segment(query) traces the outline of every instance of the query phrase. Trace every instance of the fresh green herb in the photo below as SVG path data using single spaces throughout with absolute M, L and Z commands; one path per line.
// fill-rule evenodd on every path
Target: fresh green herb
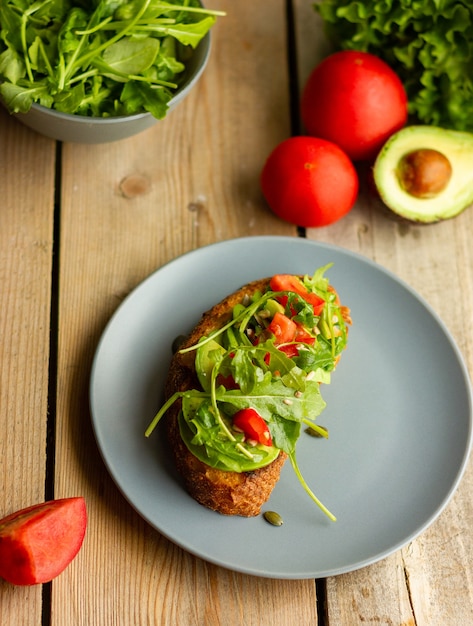
M 296 446 L 303 424 L 317 433 L 322 430 L 314 421 L 326 406 L 320 391 L 320 382 L 329 383 L 331 371 L 335 368 L 337 359 L 347 342 L 347 330 L 337 296 L 330 288 L 324 273 L 326 266 L 310 277 L 304 277 L 303 282 L 307 289 L 323 298 L 325 303 L 320 315 L 314 315 L 314 310 L 301 295 L 291 292 L 267 292 L 255 295 L 246 305 L 237 304 L 229 322 L 191 347 L 182 349 L 181 353 L 195 351 L 195 369 L 203 389 L 193 389 L 175 393 L 161 408 L 144 434 L 149 436 L 170 407 L 177 401 L 182 401 L 178 419 L 182 439 L 193 454 L 207 465 L 226 471 L 253 471 L 274 461 L 281 449 L 288 455 L 295 472 L 306 492 L 331 519 L 336 519 L 316 497 L 303 479 L 296 460 Z M 271 320 L 269 309 L 284 313 L 313 334 L 305 333 L 305 342 L 293 342 L 298 348 L 286 354 L 283 344 L 276 345 L 275 336 L 268 330 Z M 269 446 L 246 440 L 244 434 L 232 428 L 232 418 L 237 412 L 249 408 L 253 408 L 266 423 L 271 434 L 273 445 Z M 227 388 L 223 382 L 230 380 L 232 384 Z M 277 299 L 285 301 L 284 307 Z
M 473 118 L 470 113 L 473 107 L 473 3 L 451 0 L 428 0 L 422 3 L 415 0 L 386 1 L 370 0 L 363 2 L 356 0 L 322 0 L 314 4 L 314 8 L 323 18 L 328 36 L 337 48 L 362 50 L 377 55 L 388 63 L 396 72 L 404 83 L 409 101 L 409 112 L 422 123 L 465 131 L 473 131 Z
M 0 3 L 0 95 L 10 112 L 28 112 L 34 102 L 65 113 L 99 117 L 107 117 L 148 112 L 161 120 L 167 113 L 168 105 L 185 74 L 186 64 L 192 52 L 208 32 L 221 12 L 204 9 L 197 0 L 131 0 L 5 0 Z

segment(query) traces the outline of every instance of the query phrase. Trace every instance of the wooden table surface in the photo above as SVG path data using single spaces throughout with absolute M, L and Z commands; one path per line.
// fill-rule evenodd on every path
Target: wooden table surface
M 266 235 L 300 236 L 296 228 L 276 218 L 267 208 L 257 181 L 263 162 L 275 144 L 300 130 L 297 114 L 297 94 L 309 71 L 329 50 L 309 0 L 295 0 L 289 15 L 285 1 L 213 0 L 207 5 L 227 11 L 214 28 L 212 58 L 195 91 L 165 120 L 137 137 L 104 145 L 60 144 L 31 131 L 0 110 L 0 425 L 1 515 L 46 499 L 84 495 L 90 520 L 84 545 L 74 562 L 51 584 L 22 588 L 0 581 L 0 624 L 8 626 L 128 626 L 149 625 L 194 626 L 286 625 L 353 626 L 365 624 L 404 626 L 457 626 L 473 624 L 473 477 L 470 464 L 453 499 L 435 522 L 420 537 L 386 559 L 355 572 L 321 580 L 275 580 L 234 573 L 191 556 L 156 532 L 129 506 L 106 471 L 93 435 L 88 405 L 88 386 L 91 364 L 102 331 L 122 300 L 152 271 L 185 252 L 213 242 L 241 236 Z M 337 224 L 303 233 L 308 239 L 333 243 L 358 253 L 391 270 L 424 297 L 445 321 L 473 374 L 473 209 L 455 219 L 430 226 L 406 225 L 387 218 L 375 201 L 362 194 L 353 211 Z

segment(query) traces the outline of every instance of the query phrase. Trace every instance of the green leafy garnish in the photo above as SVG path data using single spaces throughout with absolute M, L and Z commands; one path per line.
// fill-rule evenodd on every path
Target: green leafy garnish
M 336 519 L 314 495 L 301 475 L 296 459 L 296 445 L 303 425 L 319 432 L 326 433 L 314 422 L 326 406 L 320 391 L 320 383 L 330 383 L 330 376 L 347 341 L 347 329 L 338 299 L 324 275 L 327 266 L 317 271 L 312 277 L 304 276 L 303 283 L 308 292 L 317 294 L 324 302 L 322 310 L 316 315 L 304 297 L 293 292 L 276 292 L 269 290 L 262 294 L 255 294 L 249 303 L 236 305 L 230 320 L 219 329 L 202 338 L 197 344 L 181 350 L 181 354 L 195 351 L 195 371 L 203 388 L 177 392 L 163 405 L 144 434 L 149 436 L 170 407 L 177 401 L 182 402 L 178 419 L 182 439 L 191 452 L 207 465 L 226 471 L 251 471 L 268 465 L 276 458 L 281 450 L 287 454 L 298 478 L 306 492 L 331 519 Z M 265 445 L 247 439 L 244 434 L 232 426 L 232 419 L 237 413 L 251 408 L 264 420 L 271 435 L 272 445 Z M 279 344 L 271 330 L 271 321 L 276 312 L 294 321 L 302 331 L 301 340 Z
M 169 105 L 185 74 L 186 64 L 192 52 L 210 30 L 220 12 L 204 9 L 197 0 L 131 0 L 6 0 L 0 3 L 0 96 L 11 113 L 28 112 L 34 102 L 65 113 L 99 117 L 108 117 L 148 112 L 160 120 L 165 116 Z
M 328 36 L 338 48 L 359 50 L 375 54 L 387 62 L 403 81 L 408 97 L 410 114 L 425 124 L 465 131 L 473 131 L 473 119 L 470 113 L 473 106 L 473 9 L 471 3 L 452 0 L 419 2 L 411 0 L 388 1 L 369 0 L 362 2 L 356 0 L 322 0 L 313 6 L 323 18 Z

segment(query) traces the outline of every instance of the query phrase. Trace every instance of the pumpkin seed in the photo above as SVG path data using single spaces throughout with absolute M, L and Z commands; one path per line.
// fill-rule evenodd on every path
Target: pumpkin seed
M 322 426 L 318 426 L 318 427 L 317 431 L 314 427 L 308 426 L 305 430 L 305 432 L 309 435 L 313 437 L 320 438 L 328 438 L 328 430 L 326 427 Z M 319 431 L 323 431 L 323 433 L 321 432 Z
M 280 526 L 283 524 L 283 520 L 281 516 L 276 512 L 272 511 L 266 511 L 263 515 L 264 519 L 269 523 L 274 526 Z

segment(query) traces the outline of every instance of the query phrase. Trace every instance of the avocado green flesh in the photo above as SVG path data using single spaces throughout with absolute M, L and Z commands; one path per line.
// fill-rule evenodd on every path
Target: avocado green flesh
M 268 299 L 265 305 L 265 309 L 269 312 L 272 317 L 277 313 L 279 313 L 284 314 L 285 310 L 283 306 L 278 302 L 271 298 L 269 299 Z
M 415 222 L 430 223 L 455 217 L 473 203 L 473 134 L 427 126 L 409 126 L 393 135 L 386 143 L 377 157 L 374 167 L 374 182 L 384 204 L 395 213 L 402 217 Z M 442 153 L 450 162 L 452 169 L 452 176 L 444 189 L 433 198 L 418 198 L 407 193 L 400 184 L 397 172 L 398 164 L 406 154 L 421 149 L 431 149 Z
M 200 383 L 205 391 L 209 391 L 211 384 L 211 376 L 213 368 L 216 362 L 216 358 L 212 358 L 212 351 L 219 350 L 222 354 L 225 354 L 225 350 L 217 341 L 212 339 L 212 340 L 206 342 L 196 350 L 195 368 Z
M 273 462 L 280 455 L 280 450 L 274 446 L 265 446 L 257 444 L 256 446 L 246 446 L 253 458 L 248 457 L 235 449 L 235 441 L 221 439 L 219 444 L 215 446 L 213 437 L 209 437 L 205 445 L 195 443 L 195 434 L 190 427 L 188 422 L 192 417 L 192 413 L 196 411 L 201 403 L 202 399 L 194 399 L 184 405 L 178 416 L 178 420 L 181 437 L 185 445 L 194 456 L 207 465 L 223 471 L 250 472 L 266 466 Z M 187 419 L 183 416 L 186 409 L 188 413 Z

